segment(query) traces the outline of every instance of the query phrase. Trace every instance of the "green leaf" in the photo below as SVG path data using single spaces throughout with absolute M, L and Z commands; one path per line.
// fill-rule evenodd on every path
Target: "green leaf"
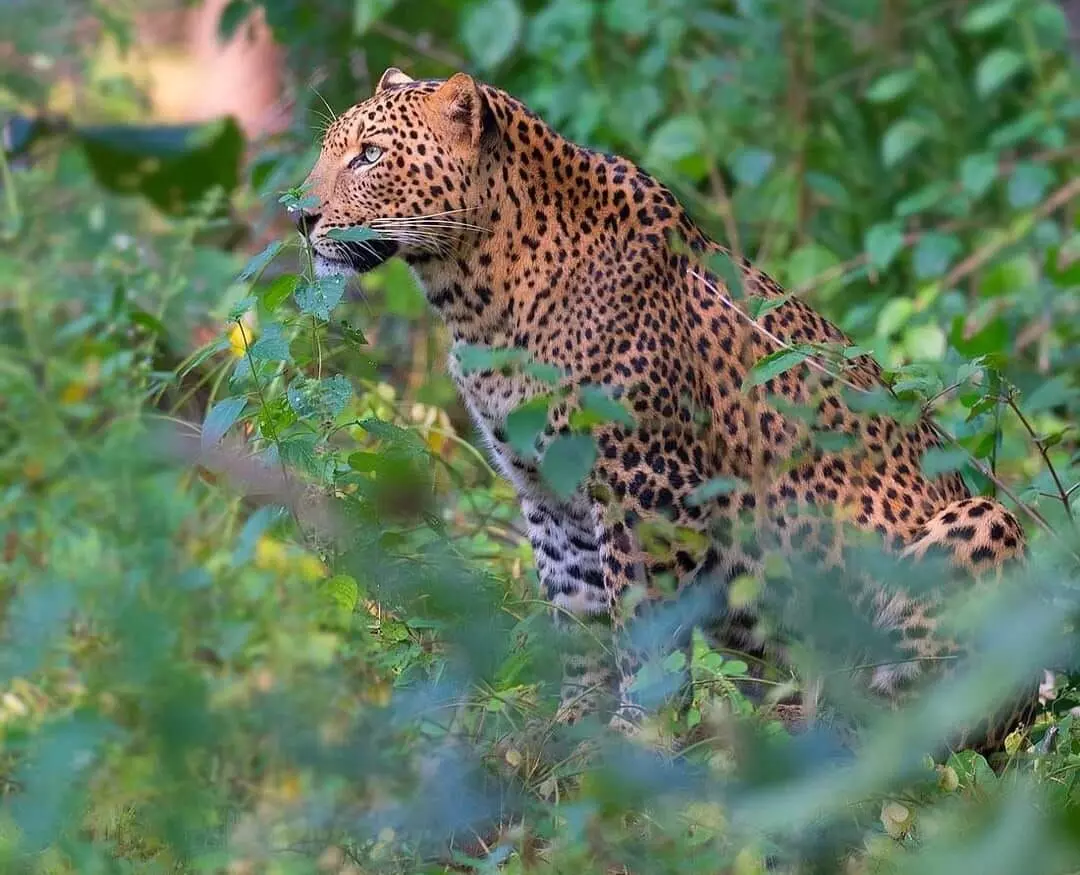
M 911 358 L 916 360 L 937 361 L 942 359 L 947 347 L 947 339 L 943 330 L 937 324 L 926 323 L 909 327 L 904 333 L 903 344 L 904 349 Z
M 283 335 L 281 326 L 271 323 L 266 325 L 261 335 L 250 348 L 251 358 L 256 361 L 288 361 L 290 357 L 288 340 Z
M 796 249 L 787 259 L 786 267 L 789 286 L 793 288 L 800 288 L 815 280 L 827 271 L 835 267 L 840 263 L 840 259 L 829 249 L 817 243 L 810 243 Z
M 866 98 L 870 102 L 879 104 L 891 102 L 909 91 L 916 81 L 917 73 L 916 69 L 907 69 L 889 73 L 879 78 L 867 89 Z
M 811 441 L 816 448 L 829 453 L 837 453 L 845 451 L 853 447 L 856 441 L 855 436 L 837 431 L 824 431 L 812 430 L 811 435 Z
M 887 301 L 879 312 L 876 327 L 876 331 L 879 336 L 888 337 L 894 334 L 907 324 L 914 310 L 914 305 L 911 299 L 904 297 L 894 297 Z
M 613 422 L 631 428 L 634 424 L 634 419 L 631 413 L 618 401 L 613 398 L 601 386 L 587 385 L 581 388 L 582 409 L 596 416 L 595 424 Z
M 395 450 L 403 450 L 408 455 L 419 455 L 427 453 L 426 447 L 422 440 L 415 431 L 403 428 L 391 423 L 369 417 L 358 424 L 370 435 L 393 446 Z
M 895 207 L 894 214 L 897 218 L 906 218 L 930 209 L 938 205 L 950 195 L 950 187 L 948 183 L 939 181 L 928 184 L 899 201 Z
M 532 399 L 509 413 L 506 419 L 505 428 L 509 444 L 524 457 L 530 458 L 535 455 L 535 441 L 543 432 L 548 423 L 550 396 L 545 395 Z
M 362 473 L 370 473 L 376 471 L 380 465 L 381 457 L 379 453 L 364 451 L 359 451 L 349 455 L 347 459 L 347 463 L 352 470 Z
M 997 90 L 1009 80 L 1023 69 L 1025 62 L 1024 57 L 1014 50 L 1001 48 L 993 51 L 980 62 L 976 70 L 975 84 L 977 93 L 985 98 Z
M 340 302 L 343 296 L 346 282 L 346 276 L 339 274 L 333 274 L 319 278 L 313 282 L 305 282 L 296 289 L 295 296 L 296 303 L 301 313 L 314 315 L 322 320 L 328 320 L 332 311 Z
M 914 272 L 918 279 L 928 279 L 943 275 L 963 249 L 962 243 L 955 235 L 936 232 L 930 232 L 922 236 L 914 248 L 913 257 Z
M 289 387 L 286 394 L 290 405 L 298 417 L 305 418 L 315 416 L 332 419 L 342 412 L 352 395 L 352 387 L 346 376 L 338 374 L 324 380 L 312 380 L 300 377 Z
M 326 236 L 336 241 L 343 242 L 364 242 L 375 239 L 379 239 L 380 233 L 362 225 L 344 228 L 332 228 L 328 230 Z
M 281 274 L 268 284 L 258 290 L 257 296 L 268 313 L 273 313 L 294 292 L 301 281 L 300 277 L 294 274 Z
M 920 123 L 910 119 L 901 119 L 890 126 L 883 137 L 881 151 L 883 161 L 886 167 L 892 167 L 904 159 L 926 139 L 928 130 Z
M 342 609 L 351 613 L 356 607 L 359 601 L 360 589 L 355 579 L 348 574 L 339 574 L 330 578 L 325 585 L 328 596 Z
M 564 499 L 571 498 L 593 467 L 597 454 L 595 442 L 591 435 L 564 434 L 556 437 L 546 450 L 540 468 L 541 473 L 547 483 L 556 495 Z
M 521 36 L 524 20 L 521 10 L 516 0 L 485 0 L 469 7 L 462 21 L 462 39 L 471 56 L 482 70 L 491 70 L 508 58 Z
M 961 166 L 961 183 L 965 191 L 973 198 L 980 198 L 992 186 L 998 175 L 998 161 L 995 155 L 988 153 L 977 153 L 966 157 Z
M 453 352 L 458 361 L 463 374 L 492 370 L 497 371 L 514 364 L 521 364 L 527 359 L 526 351 L 515 348 L 493 348 L 471 344 L 462 344 L 455 347 Z
M 718 477 L 709 480 L 695 488 L 688 496 L 687 501 L 691 506 L 699 506 L 721 495 L 727 495 L 747 488 L 747 483 L 737 478 Z
M 222 439 L 228 430 L 237 420 L 247 405 L 247 398 L 243 397 L 225 398 L 216 404 L 209 410 L 203 423 L 201 435 L 201 445 L 204 450 L 214 446 Z
M 1028 396 L 1023 399 L 1022 408 L 1026 414 L 1042 413 L 1058 406 L 1070 403 L 1075 403 L 1080 397 L 1080 391 L 1073 384 L 1071 376 L 1059 375 L 1041 384 Z
M 993 0 L 981 4 L 967 13 L 961 23 L 961 28 L 968 33 L 982 33 L 1003 24 L 1010 18 L 1016 5 L 1016 0 Z
M 281 461 L 290 466 L 316 474 L 318 462 L 316 451 L 317 436 L 313 434 L 302 434 L 292 436 L 279 442 L 278 447 Z
M 358 37 L 366 35 L 370 29 L 387 15 L 396 5 L 397 0 L 354 0 L 353 29 L 354 35 Z
M 797 349 L 781 349 L 769 354 L 758 361 L 749 372 L 743 382 L 742 387 L 744 391 L 755 386 L 761 385 L 792 368 L 800 365 L 813 355 L 810 351 Z
M 765 178 L 772 166 L 775 159 L 773 154 L 764 150 L 753 148 L 744 148 L 736 151 L 731 160 L 731 170 L 737 181 L 741 184 L 751 187 L 755 187 Z
M 899 223 L 880 223 L 870 228 L 866 235 L 864 243 L 871 265 L 880 270 L 886 269 L 904 247 L 904 235 Z
M 719 252 L 708 255 L 707 262 L 708 269 L 722 280 L 731 299 L 740 300 L 743 296 L 743 276 L 741 270 L 727 253 Z
M 548 385 L 555 386 L 562 380 L 565 375 L 564 370 L 555 365 L 541 362 L 529 362 L 522 367 L 524 373 Z
M 227 194 L 238 185 L 244 140 L 234 119 L 226 118 L 203 125 L 193 126 L 102 126 L 78 128 L 73 131 L 74 139 L 81 147 L 98 182 L 109 190 L 122 194 L 140 194 L 164 212 L 175 215 L 187 213 L 212 190 L 217 189 Z
M 654 131 L 648 147 L 646 163 L 650 165 L 663 166 L 673 164 L 691 155 L 697 154 L 703 149 L 706 135 L 704 127 L 699 117 L 692 115 L 678 115 L 667 120 Z
M 1046 165 L 1024 161 L 1017 164 L 1009 178 L 1007 188 L 1007 192 L 1010 205 L 1020 210 L 1034 206 L 1040 202 L 1054 179 L 1054 174 Z
M 834 177 L 817 171 L 810 171 L 805 174 L 805 182 L 812 191 L 827 202 L 839 207 L 851 207 L 851 197 L 841 181 Z
M 238 281 L 245 281 L 261 273 L 278 254 L 282 250 L 283 246 L 282 241 L 273 241 L 261 251 L 250 259 L 247 264 L 238 276 Z
M 255 303 L 255 297 L 251 295 L 246 295 L 230 307 L 227 317 L 229 322 L 238 322 L 248 312 Z

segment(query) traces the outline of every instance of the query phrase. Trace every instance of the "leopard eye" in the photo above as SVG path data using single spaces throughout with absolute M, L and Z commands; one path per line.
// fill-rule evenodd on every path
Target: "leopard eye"
M 373 144 L 367 144 L 360 153 L 349 162 L 350 169 L 356 169 L 374 164 L 382 156 L 383 152 L 381 148 Z

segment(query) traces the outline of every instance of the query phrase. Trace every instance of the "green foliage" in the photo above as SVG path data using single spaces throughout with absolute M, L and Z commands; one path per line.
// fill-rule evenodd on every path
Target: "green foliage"
M 1077 692 L 1070 677 L 1030 736 L 1010 739 L 999 774 L 970 752 L 924 760 L 947 730 L 985 714 L 1009 679 L 1076 664 L 1080 385 L 1080 226 L 1076 215 L 1080 97 L 1061 10 L 1047 0 L 791 3 L 778 0 L 434 0 L 331 0 L 321 4 L 233 1 L 219 23 L 230 34 L 257 4 L 284 47 L 298 105 L 293 130 L 247 156 L 232 121 L 180 128 L 148 125 L 135 89 L 89 76 L 102 44 L 131 45 L 131 23 L 110 4 L 17 3 L 5 36 L 19 55 L 0 58 L 0 110 L 9 114 L 0 169 L 0 701 L 0 870 L 15 873 L 411 873 L 447 871 L 680 873 L 781 871 L 927 873 L 1077 870 Z M 885 366 L 890 390 L 851 393 L 851 407 L 908 420 L 924 408 L 936 411 L 945 445 L 921 459 L 926 472 L 960 471 L 975 489 L 1024 504 L 1033 553 L 1029 567 L 990 592 L 949 599 L 948 609 L 983 642 L 973 665 L 896 713 L 884 713 L 852 692 L 844 656 L 871 637 L 831 578 L 804 567 L 769 567 L 771 580 L 797 585 L 788 620 L 801 634 L 795 664 L 823 682 L 838 711 L 866 717 L 865 743 L 853 754 L 841 752 L 830 724 L 796 737 L 732 685 L 750 671 L 746 660 L 703 645 L 644 666 L 641 689 L 667 689 L 687 672 L 694 683 L 686 715 L 661 707 L 645 727 L 656 748 L 624 743 L 593 722 L 570 729 L 555 722 L 559 654 L 597 645 L 594 630 L 556 627 L 540 603 L 511 491 L 489 468 L 443 374 L 444 344 L 406 270 L 392 262 L 364 279 L 358 296 L 339 278 L 316 277 L 297 237 L 235 246 L 220 239 L 226 205 L 257 229 L 271 212 L 317 206 L 297 185 L 310 165 L 316 89 L 340 112 L 393 63 L 420 77 L 468 69 L 516 93 L 572 138 L 631 156 L 665 178 L 716 237 L 749 254 L 853 335 L 859 348 L 790 347 L 755 364 L 746 391 L 808 360 L 838 375 L 869 351 Z M 596 386 L 572 391 L 556 363 L 530 361 L 518 350 L 455 348 L 462 371 L 522 369 L 551 390 L 509 417 L 508 441 L 532 454 L 556 404 L 569 405 L 569 430 L 551 437 L 540 466 L 553 491 L 572 494 L 593 464 L 597 428 L 630 426 L 630 411 Z M 693 592 L 634 626 L 644 640 L 666 640 L 694 619 Z M 64 74 L 87 79 L 73 121 L 40 113 Z M 724 257 L 708 265 L 756 319 L 779 302 L 744 297 L 734 262 Z M 97 16 L 98 36 L 75 41 L 56 21 L 79 13 Z M 861 567 L 887 580 L 911 574 L 870 550 Z M 748 487 L 722 478 L 697 488 L 702 503 Z M 765 675 L 766 703 L 791 689 L 792 679 Z M 689 545 L 688 534 L 657 527 L 656 546 Z M 746 578 L 730 588 L 740 605 L 763 597 Z M 931 565 L 903 585 L 945 588 Z M 338 238 L 363 243 L 373 232 L 357 228 Z

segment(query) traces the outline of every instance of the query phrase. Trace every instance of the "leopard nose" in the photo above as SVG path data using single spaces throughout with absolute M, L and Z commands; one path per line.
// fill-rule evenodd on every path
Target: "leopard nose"
M 321 213 L 313 213 L 301 210 L 297 213 L 296 220 L 296 225 L 297 229 L 302 236 L 306 238 L 309 234 L 311 230 L 318 222 L 322 215 Z

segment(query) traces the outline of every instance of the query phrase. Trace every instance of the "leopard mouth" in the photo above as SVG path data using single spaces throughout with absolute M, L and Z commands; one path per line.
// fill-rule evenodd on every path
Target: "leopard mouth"
M 380 266 L 395 256 L 399 248 L 396 242 L 382 238 L 378 238 L 359 242 L 337 242 L 333 256 L 321 252 L 317 253 L 318 266 L 329 272 L 351 272 L 362 274 L 369 272 Z

